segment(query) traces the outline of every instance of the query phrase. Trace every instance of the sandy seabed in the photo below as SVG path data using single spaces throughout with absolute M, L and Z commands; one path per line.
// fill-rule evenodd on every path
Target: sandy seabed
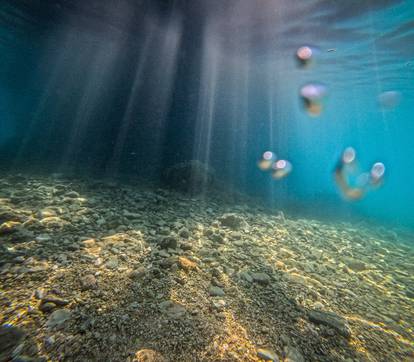
M 0 361 L 291 361 L 414 361 L 414 236 L 381 227 L 290 218 L 281 212 L 271 212 L 249 202 L 226 202 L 222 196 L 212 194 L 203 199 L 149 187 L 81 179 L 16 175 L 1 175 L 0 181 Z

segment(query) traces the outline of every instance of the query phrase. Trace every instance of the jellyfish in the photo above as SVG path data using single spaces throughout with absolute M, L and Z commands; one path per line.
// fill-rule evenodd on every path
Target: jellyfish
M 269 151 L 265 151 L 267 152 L 264 152 L 261 158 L 258 162 L 258 166 L 260 170 L 265 171 L 269 170 L 272 168 L 272 164 L 276 161 L 276 156 L 273 152 Z
M 303 105 L 306 111 L 310 116 L 315 117 L 319 116 L 323 109 L 323 104 L 327 95 L 327 87 L 320 83 L 310 83 L 303 86 L 300 90 L 300 96 L 302 100 Z
M 275 179 L 279 180 L 287 176 L 292 170 L 292 166 L 290 162 L 286 160 L 279 160 L 273 164 L 272 167 L 272 177 Z
M 398 106 L 401 100 L 401 93 L 397 91 L 384 91 L 386 92 L 382 92 L 378 97 L 378 100 L 381 107 L 385 109 L 392 109 Z
M 295 54 L 298 65 L 303 68 L 308 66 L 313 62 L 315 50 L 312 48 L 308 46 L 303 46 L 299 48 L 298 48 Z

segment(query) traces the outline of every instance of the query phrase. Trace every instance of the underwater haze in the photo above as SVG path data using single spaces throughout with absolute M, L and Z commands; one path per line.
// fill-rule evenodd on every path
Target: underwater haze
M 414 0 L 0 0 L 0 279 L 0 323 L 0 362 L 32 357 L 37 361 L 410 361 L 414 360 L 414 238 Z
M 2 21 L 1 34 L 2 57 L 1 62 L 1 160 L 5 167 L 42 167 L 49 171 L 71 168 L 88 169 L 111 176 L 126 173 L 157 178 L 162 170 L 178 162 L 196 158 L 217 170 L 225 181 L 248 193 L 260 196 L 273 205 L 287 205 L 312 214 L 325 209 L 327 215 L 367 217 L 393 224 L 414 225 L 414 195 L 411 188 L 414 183 L 412 132 L 414 60 L 413 25 L 414 8 L 409 1 L 385 1 L 357 1 L 341 4 L 328 1 L 291 2 L 269 1 L 263 4 L 257 1 L 236 2 L 204 1 L 151 2 L 139 1 L 100 2 L 60 1 L 4 1 L 1 6 Z M 381 189 L 354 203 L 342 199 L 333 181 L 332 170 L 343 149 L 349 146 L 355 147 L 364 170 L 373 162 L 382 161 L 386 166 L 385 182 Z M 298 89 L 307 82 L 321 82 L 329 88 L 325 108 L 320 117 L 312 118 L 302 110 Z M 293 165 L 293 173 L 287 178 L 276 183 L 256 168 L 256 161 L 266 149 L 288 158 Z M 300 69 L 294 60 L 295 51 L 303 44 L 316 47 L 314 64 L 308 69 Z M 387 110 L 378 103 L 378 96 L 387 91 L 397 91 L 401 98 L 397 106 Z

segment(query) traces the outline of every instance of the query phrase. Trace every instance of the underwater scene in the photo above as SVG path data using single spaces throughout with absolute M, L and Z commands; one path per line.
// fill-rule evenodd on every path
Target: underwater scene
M 281 361 L 288 362 L 414 362 L 414 0 L 0 0 L 0 362 L 96 361 L 101 362 Z

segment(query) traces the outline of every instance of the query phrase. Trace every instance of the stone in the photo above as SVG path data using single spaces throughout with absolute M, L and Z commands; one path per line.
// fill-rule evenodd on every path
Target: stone
M 119 263 L 118 259 L 115 257 L 113 257 L 109 259 L 105 264 L 106 267 L 110 269 L 116 269 L 118 267 Z
M 74 191 L 70 191 L 68 192 L 63 196 L 70 198 L 78 198 L 80 197 L 79 193 L 78 193 Z
M 45 302 L 40 305 L 39 310 L 40 310 L 45 313 L 51 312 L 52 310 L 56 308 L 56 304 L 49 302 Z
M 136 353 L 132 361 L 133 362 L 166 362 L 166 360 L 159 352 L 149 349 L 142 349 L 137 352 Z
M 70 311 L 66 309 L 58 309 L 51 314 L 46 324 L 46 327 L 59 329 L 63 327 L 66 321 L 70 319 L 71 315 Z
M 83 244 L 85 248 L 90 248 L 96 245 L 96 240 L 94 239 L 86 239 L 88 240 L 83 240 L 82 243 Z
M 212 303 L 214 309 L 219 310 L 223 310 L 225 308 L 226 304 L 226 302 L 222 299 L 218 299 L 220 300 L 213 300 Z
M 165 237 L 160 240 L 159 241 L 158 243 L 161 248 L 164 249 L 176 249 L 178 245 L 178 241 L 176 237 L 170 235 L 170 236 Z
M 266 285 L 270 283 L 270 276 L 265 273 L 261 273 L 257 272 L 259 273 L 252 273 L 251 276 L 253 280 L 254 281 L 259 284 L 264 285 Z
M 194 262 L 185 257 L 179 257 L 178 260 L 178 264 L 180 267 L 182 269 L 186 271 L 195 270 L 197 269 L 197 264 Z
M 143 278 L 146 274 L 146 268 L 143 266 L 141 266 L 131 272 L 130 275 L 131 278 L 134 279 L 139 279 Z
M 346 320 L 336 314 L 332 312 L 325 312 L 317 310 L 310 310 L 308 313 L 309 320 L 314 323 L 324 325 L 333 329 L 342 336 L 346 338 L 350 338 L 351 334 L 350 328 Z
M 24 332 L 20 329 L 14 326 L 5 324 L 0 326 L 0 361 L 7 361 L 11 360 L 14 351 L 24 337 L 25 336 Z
M 225 295 L 224 291 L 220 288 L 216 286 L 210 286 L 209 290 L 209 294 L 212 296 L 223 296 Z
M 5 222 L 0 225 L 0 235 L 5 235 L 13 233 L 19 231 L 21 224 L 20 222 L 8 221 L 9 222 Z
M 170 318 L 174 319 L 178 319 L 182 317 L 186 314 L 186 310 L 185 307 L 178 303 L 177 303 L 170 300 L 162 302 L 161 302 L 159 306 L 162 312 Z
M 239 277 L 244 280 L 250 283 L 253 282 L 253 278 L 247 271 L 243 271 L 239 273 Z
M 219 219 L 220 222 L 222 226 L 225 226 L 231 229 L 236 230 L 246 226 L 246 222 L 245 222 L 244 218 L 237 214 L 233 213 L 227 213 L 222 215 Z
M 257 356 L 262 359 L 266 361 L 279 362 L 279 358 L 276 353 L 271 350 L 262 348 L 259 348 L 257 351 Z
M 90 274 L 86 275 L 81 278 L 81 286 L 82 290 L 84 290 L 95 289 L 97 286 L 97 281 L 94 275 Z
M 284 352 L 285 356 L 284 362 L 305 362 L 305 359 L 300 351 L 296 348 L 290 345 L 289 345 L 284 348 Z
M 354 271 L 357 272 L 359 272 L 364 271 L 368 269 L 366 264 L 364 262 L 354 259 L 350 258 L 346 258 L 344 261 L 348 267 L 349 268 Z

